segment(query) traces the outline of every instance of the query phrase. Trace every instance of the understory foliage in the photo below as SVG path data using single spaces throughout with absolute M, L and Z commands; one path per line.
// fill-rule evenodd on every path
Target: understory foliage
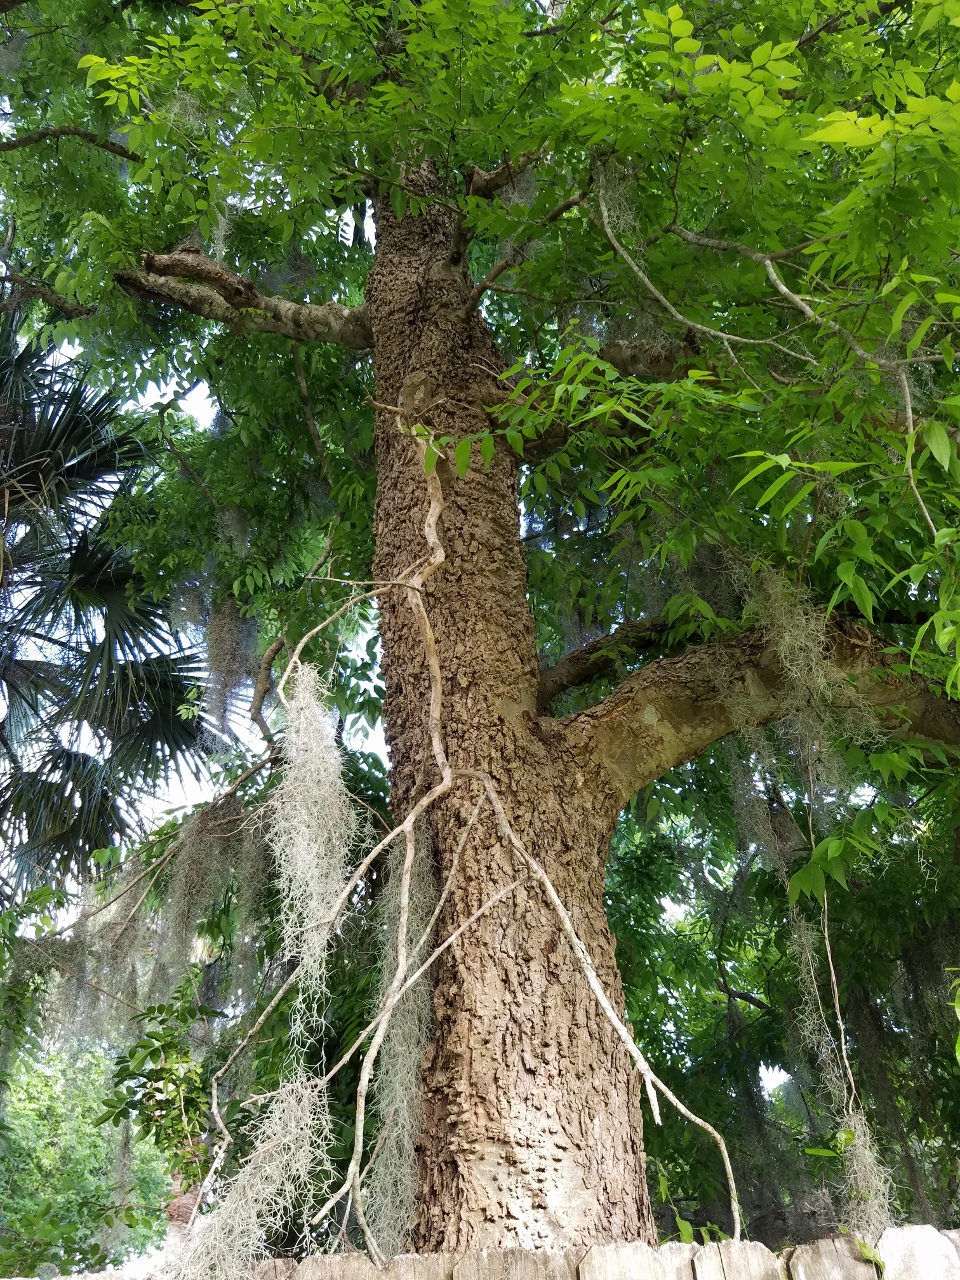
M 366 1032 L 394 976 L 403 845 L 393 841 L 351 886 L 336 924 L 330 909 L 392 819 L 383 761 L 362 742 L 382 710 L 372 579 L 374 373 L 369 351 L 291 337 L 261 306 L 237 306 L 225 320 L 189 301 L 220 268 L 279 301 L 359 305 L 375 251 L 374 204 L 410 218 L 453 207 L 460 227 L 456 262 L 486 286 L 476 301 L 508 364 L 482 434 L 427 441 L 427 465 L 478 476 L 499 448 L 517 456 L 529 595 L 544 669 L 587 644 L 594 657 L 539 710 L 556 718 L 595 704 L 625 676 L 710 643 L 759 636 L 783 676 L 764 726 L 726 648 L 713 650 L 710 697 L 729 712 L 730 733 L 635 796 L 621 817 L 607 865 L 606 899 L 635 1040 L 673 1091 L 726 1136 L 749 1234 L 777 1247 L 842 1228 L 869 1240 L 897 1220 L 960 1226 L 960 1064 L 954 974 L 960 967 L 960 801 L 956 754 L 923 722 L 894 735 L 835 657 L 839 648 L 869 650 L 908 691 L 957 693 L 960 280 L 960 5 L 941 3 L 800 6 L 791 0 L 614 6 L 575 0 L 546 12 L 532 0 L 257 0 L 106 4 L 101 0 L 25 0 L 0 7 L 0 66 L 10 75 L 0 177 L 7 236 L 0 433 L 5 501 L 0 625 L 4 768 L 3 1069 L 29 1093 L 53 1058 L 34 1044 L 41 1022 L 69 1059 L 67 1028 L 115 1060 L 99 1119 L 160 1150 L 185 1187 L 203 1188 L 200 1221 L 178 1264 L 187 1278 L 238 1276 L 250 1258 L 365 1244 L 365 1223 L 387 1253 L 406 1248 L 415 1188 L 419 1064 L 431 1029 L 429 978 L 407 992 L 390 1022 L 357 1134 L 358 1055 L 322 1088 L 317 1082 Z M 700 1131 L 670 1113 L 644 1131 L 661 1234 L 709 1238 L 732 1229 L 717 1152 Z M 179 808 L 141 840 L 130 810 L 179 751 L 210 755 L 211 803 Z M 23 1223 L 3 1240 L 6 1274 L 33 1274 L 42 1261 L 90 1262 L 93 1237 L 42 1247 Z M 418 827 L 407 942 L 425 933 L 438 894 L 429 839 Z M 142 254 L 177 250 L 206 273 L 172 295 L 138 282 Z M 363 1193 L 313 1221 L 359 1151 Z M 196 422 L 182 404 L 197 383 L 209 392 L 212 422 Z M 69 342 L 84 352 L 84 376 L 49 355 Z M 19 351 L 13 303 L 43 339 Z M 164 407 L 118 413 L 158 384 Z M 12 1120 L 3 1158 L 12 1169 L 25 1138 Z M 236 736 L 252 702 L 261 741 Z M 34 631 L 62 657 L 25 653 Z M 86 1092 L 70 1104 L 80 1125 L 92 1114 Z M 88 1171 L 68 1164 L 80 1197 Z
M 96 1125 L 102 1095 L 110 1083 L 112 1063 L 100 1049 L 71 1047 L 56 1052 L 34 1048 L 22 1055 L 5 1087 L 3 1101 L 3 1149 L 0 1155 L 0 1174 L 4 1191 L 0 1214 L 0 1262 L 9 1273 L 33 1275 L 42 1265 L 60 1274 L 73 1269 L 94 1270 L 162 1241 L 169 1186 L 163 1154 L 147 1141 L 132 1144 L 129 1126 L 110 1130 Z

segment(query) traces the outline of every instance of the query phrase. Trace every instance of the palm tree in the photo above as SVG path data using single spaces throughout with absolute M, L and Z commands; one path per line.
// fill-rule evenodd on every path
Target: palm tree
M 93 875 L 92 855 L 138 830 L 137 804 L 175 769 L 198 767 L 200 725 L 178 713 L 201 674 L 196 657 L 184 649 L 170 622 L 165 603 L 149 598 L 129 558 L 108 541 L 110 509 L 149 464 L 130 415 L 124 415 L 116 397 L 90 386 L 83 365 L 36 341 L 23 341 L 19 314 L 11 309 L 0 320 L 0 553 L 0 905 L 6 905 L 31 886 Z

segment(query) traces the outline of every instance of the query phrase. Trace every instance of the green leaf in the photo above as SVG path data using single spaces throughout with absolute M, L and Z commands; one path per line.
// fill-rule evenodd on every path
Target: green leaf
M 690 1222 L 676 1214 L 676 1224 L 680 1237 L 681 1242 L 685 1244 L 692 1244 L 694 1241 L 694 1231 Z
M 783 519 L 801 502 L 816 488 L 816 481 L 809 481 L 803 485 L 796 495 L 788 501 L 780 513 L 780 518 Z
M 495 451 L 495 442 L 494 437 L 490 434 L 485 434 L 480 441 L 480 447 L 481 457 L 485 468 L 488 466 L 494 455 Z
M 924 423 L 923 432 L 925 443 L 936 460 L 945 471 L 949 471 L 950 466 L 954 453 L 952 442 L 944 426 L 935 420 Z
M 736 493 L 753 479 L 777 464 L 778 459 L 772 458 L 764 461 L 752 470 L 737 484 L 732 493 Z
M 469 468 L 472 448 L 472 440 L 468 437 L 457 442 L 454 452 L 455 462 L 455 466 L 459 477 L 462 478 L 466 475 Z
M 848 889 L 845 872 L 845 864 L 841 858 L 836 858 L 825 862 L 823 865 L 825 873 L 831 876 L 844 890 Z
M 876 144 L 877 138 L 866 129 L 862 127 L 853 120 L 835 122 L 828 125 L 814 133 L 806 136 L 806 141 L 823 142 L 851 146 L 870 146 Z
M 873 619 L 873 611 L 875 604 L 875 598 L 863 578 L 858 574 L 854 574 L 850 584 L 852 596 L 862 614 L 872 623 Z
M 769 501 L 793 478 L 794 473 L 788 470 L 775 480 L 764 492 L 758 500 L 757 507 L 761 508 Z
M 899 303 L 893 314 L 888 337 L 892 338 L 900 332 L 905 315 L 910 306 L 912 306 L 919 296 L 916 290 L 910 290 Z
M 917 328 L 907 344 L 906 351 L 908 355 L 912 355 L 917 351 L 928 331 L 936 319 L 935 315 L 931 314 L 926 317 Z

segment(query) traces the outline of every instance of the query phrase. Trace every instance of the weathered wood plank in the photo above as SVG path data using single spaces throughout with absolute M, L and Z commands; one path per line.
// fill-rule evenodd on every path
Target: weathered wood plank
M 454 1254 L 443 1253 L 424 1255 L 407 1254 L 392 1257 L 383 1275 L 388 1280 L 453 1280 L 454 1270 L 457 1259 Z
M 299 1264 L 295 1258 L 270 1258 L 254 1264 L 253 1273 L 257 1280 L 291 1280 L 294 1271 L 298 1268 Z
M 577 1266 L 583 1251 L 548 1252 L 533 1252 L 521 1249 L 483 1249 L 466 1253 L 458 1258 L 453 1269 L 453 1280 L 576 1280 Z
M 693 1265 L 695 1280 L 786 1280 L 786 1272 L 779 1259 L 759 1242 L 727 1240 L 702 1246 L 694 1256 Z
M 357 1252 L 331 1255 L 316 1255 L 302 1260 L 290 1280 L 379 1280 L 381 1274 L 365 1254 Z
M 685 1244 L 678 1242 L 670 1242 L 660 1246 L 658 1252 L 667 1280 L 693 1280 L 693 1259 L 698 1250 L 699 1246 L 692 1244 Z
M 891 1228 L 884 1232 L 877 1245 L 877 1252 L 885 1265 L 884 1280 L 960 1280 L 960 1258 L 950 1242 L 933 1226 L 912 1226 L 901 1228 Z
M 791 1280 L 875 1280 L 876 1272 L 873 1264 L 864 1260 L 854 1241 L 846 1236 L 821 1240 L 797 1247 L 793 1252 L 788 1264 L 788 1270 Z
M 668 1245 L 656 1250 L 643 1242 L 626 1242 L 606 1245 L 595 1245 L 590 1248 L 579 1267 L 579 1280 L 693 1280 L 692 1258 L 695 1247 L 691 1245 Z

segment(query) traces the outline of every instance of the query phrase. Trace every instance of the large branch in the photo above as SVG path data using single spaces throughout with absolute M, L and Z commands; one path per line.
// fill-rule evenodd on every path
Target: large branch
M 567 690 L 578 687 L 596 678 L 614 673 L 620 668 L 621 656 L 625 653 L 635 655 L 638 651 L 657 644 L 669 629 L 669 624 L 661 619 L 646 619 L 622 624 L 611 633 L 586 644 L 563 657 L 556 664 L 541 671 L 538 689 L 538 704 L 542 712 L 546 713 L 552 700 Z
M 116 281 L 132 296 L 163 303 L 230 326 L 237 333 L 279 333 L 294 340 L 333 343 L 359 350 L 367 350 L 373 347 L 373 337 L 365 306 L 350 308 L 335 302 L 323 304 L 298 303 L 276 296 L 263 294 L 253 282 L 232 272 L 222 264 L 194 250 L 182 249 L 166 255 L 143 254 L 141 270 L 127 269 L 116 273 Z
M 73 126 L 44 126 L 26 134 L 0 141 L 0 152 L 7 152 L 33 146 L 45 141 L 69 137 L 78 138 L 93 146 L 130 162 L 143 164 L 143 157 L 123 146 L 108 139 L 103 139 L 91 131 Z
M 612 694 L 590 709 L 554 723 L 541 722 L 543 734 L 558 737 L 581 758 L 592 759 L 602 768 L 624 803 L 640 789 L 671 769 L 700 756 L 712 743 L 736 731 L 768 724 L 784 717 L 795 707 L 796 691 L 782 665 L 774 644 L 762 627 L 716 644 L 698 646 L 678 657 L 655 660 L 624 681 Z M 834 709 L 872 707 L 881 726 L 898 735 L 960 749 L 960 703 L 936 695 L 922 678 L 902 679 L 889 668 L 907 655 L 885 653 L 886 643 L 857 624 L 840 623 L 830 630 L 828 663 L 839 678 L 833 686 L 831 705 Z
M 665 340 L 660 342 L 642 339 L 613 342 L 601 347 L 598 354 L 601 359 L 612 365 L 623 375 L 656 382 L 671 382 L 685 379 L 692 368 L 703 367 L 704 361 L 700 355 L 695 333 L 691 331 L 680 341 Z

